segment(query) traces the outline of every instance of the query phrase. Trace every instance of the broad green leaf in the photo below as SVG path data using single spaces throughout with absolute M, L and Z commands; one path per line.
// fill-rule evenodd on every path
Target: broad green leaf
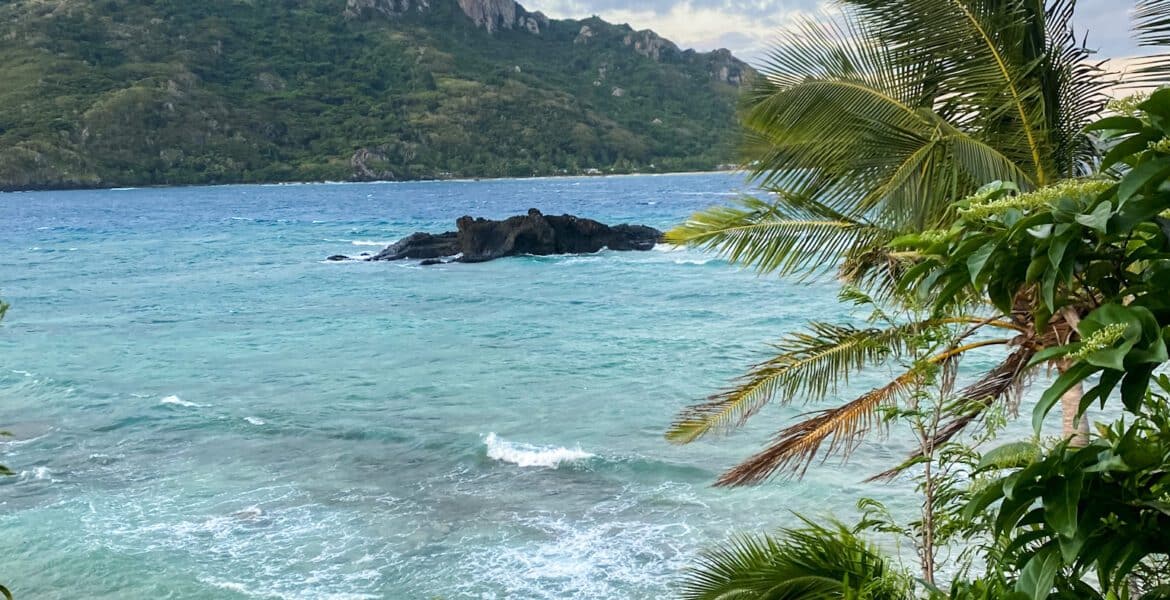
M 1033 427 L 1037 435 L 1041 432 L 1045 418 L 1054 405 L 1058 402 L 1063 394 L 1090 375 L 1099 369 L 1086 363 L 1076 363 L 1057 378 L 1049 388 L 1044 391 L 1033 412 Z
M 1076 534 L 1078 505 L 1082 488 L 1084 483 L 1084 474 L 1078 470 L 1049 482 L 1043 496 L 1043 503 L 1046 522 L 1061 536 L 1071 538 Z
M 996 242 L 990 241 L 980 247 L 969 255 L 966 262 L 972 283 L 978 281 L 979 277 L 996 246 Z
M 1087 131 L 1120 130 L 1128 131 L 1141 129 L 1144 125 L 1142 121 L 1135 117 L 1123 116 L 1120 115 L 1103 118 L 1089 125 L 1084 129 Z
M 1104 170 L 1133 155 L 1146 149 L 1150 142 L 1156 141 L 1162 137 L 1161 132 L 1143 132 L 1128 138 L 1120 142 L 1109 151 L 1102 160 L 1100 169 Z
M 1035 553 L 1021 571 L 1015 589 L 1028 595 L 1033 600 L 1045 600 L 1051 592 L 1060 566 L 1060 555 L 1053 547 L 1046 547 Z
M 1135 194 L 1149 183 L 1165 178 L 1166 174 L 1170 172 L 1170 157 L 1163 157 L 1145 162 L 1133 169 L 1122 178 L 1118 190 L 1118 199 L 1120 203 L 1126 202 Z
M 1105 234 L 1108 222 L 1113 213 L 1113 207 L 1111 202 L 1106 201 L 1099 204 L 1094 210 L 1087 214 L 1081 214 L 1076 217 L 1076 221 L 1085 226 Z M 1170 168 L 1170 163 L 1166 166 Z

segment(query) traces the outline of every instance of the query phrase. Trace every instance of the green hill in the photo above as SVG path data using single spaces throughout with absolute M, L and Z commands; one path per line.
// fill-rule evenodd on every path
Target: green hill
M 684 51 L 653 33 L 599 20 L 551 20 L 507 0 L 11 0 L 0 5 L 0 189 L 273 181 L 518 176 L 604 171 L 709 169 L 732 158 L 735 98 L 750 69 L 724 50 L 707 53 Z

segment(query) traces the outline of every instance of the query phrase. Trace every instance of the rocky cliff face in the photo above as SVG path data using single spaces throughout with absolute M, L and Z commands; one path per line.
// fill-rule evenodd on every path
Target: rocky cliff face
M 343 14 L 348 18 L 367 18 L 377 15 L 394 18 L 413 12 L 422 13 L 430 9 L 430 0 L 348 0 Z
M 680 53 L 678 46 L 650 30 L 642 30 L 627 34 L 623 39 L 623 44 L 631 48 L 637 53 L 659 62 L 675 57 Z
M 705 64 L 712 79 L 734 86 L 741 86 L 751 69 L 725 49 L 704 53 L 681 49 L 674 43 L 651 30 L 635 31 L 627 25 L 612 25 L 595 18 L 583 23 L 572 43 L 576 45 L 607 43 L 618 43 L 635 53 L 660 63 L 680 63 Z M 536 36 L 548 30 L 552 22 L 540 12 L 529 12 L 514 0 L 454 0 L 462 12 L 478 27 L 492 33 L 507 30 L 525 31 Z M 345 15 L 348 19 L 379 17 L 396 18 L 411 14 L 425 14 L 437 3 L 451 0 L 347 0 Z
M 457 0 L 459 8 L 477 26 L 491 33 L 501 30 L 522 30 L 539 35 L 548 25 L 549 19 L 540 12 L 529 12 L 513 0 Z M 379 16 L 395 18 L 414 13 L 425 13 L 432 8 L 431 0 L 347 0 L 344 16 L 352 19 Z
M 513 0 L 458 0 L 458 4 L 463 11 L 477 26 L 485 29 L 490 33 L 503 29 L 522 29 L 538 35 L 548 25 L 549 21 L 541 12 L 530 13 Z

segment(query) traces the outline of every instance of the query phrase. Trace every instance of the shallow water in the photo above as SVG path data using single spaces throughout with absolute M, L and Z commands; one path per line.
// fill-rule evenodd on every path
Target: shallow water
M 462 182 L 221 187 L 0 194 L 0 296 L 14 305 L 0 332 L 0 422 L 15 435 L 0 450 L 3 461 L 20 475 L 0 481 L 0 579 L 21 598 L 658 598 L 670 595 L 671 583 L 701 548 L 734 532 L 794 524 L 793 513 L 849 515 L 859 494 L 874 495 L 905 511 L 915 502 L 905 488 L 859 483 L 902 455 L 904 443 L 873 445 L 848 465 L 813 469 L 805 480 L 742 490 L 711 489 L 718 472 L 745 457 L 803 405 L 773 408 L 740 435 L 679 448 L 661 437 L 675 410 L 715 390 L 761 356 L 768 342 L 808 319 L 848 319 L 832 282 L 801 284 L 738 270 L 708 255 L 659 247 L 656 251 L 505 259 L 483 264 L 327 263 L 329 254 L 370 252 L 414 230 L 446 231 L 460 215 L 504 217 L 529 209 L 665 227 L 749 188 L 733 174 Z M 854 391 L 876 383 L 889 373 L 873 371 L 852 382 Z

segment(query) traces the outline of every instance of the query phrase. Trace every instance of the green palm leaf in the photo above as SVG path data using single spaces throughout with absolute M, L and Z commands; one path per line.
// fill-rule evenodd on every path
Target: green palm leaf
M 1170 0 L 1138 0 L 1132 14 L 1134 31 L 1139 44 L 1148 47 L 1170 47 Z M 1165 84 L 1170 78 L 1170 54 L 1162 53 L 1143 59 L 1137 71 L 1137 75 L 1131 83 L 1140 84 Z
M 850 374 L 897 354 L 903 346 L 903 340 L 923 324 L 915 323 L 882 329 L 872 328 L 859 329 L 850 326 L 813 322 L 808 331 L 791 334 L 775 346 L 778 355 L 753 367 L 735 387 L 710 397 L 706 402 L 690 407 L 680 413 L 666 434 L 668 440 L 677 443 L 689 443 L 709 433 L 726 431 L 741 424 L 778 396 L 786 403 L 800 396 L 805 402 L 818 400 L 836 391 L 839 385 L 847 384 Z
M 688 570 L 681 583 L 680 596 L 686 600 L 835 600 L 839 599 L 902 600 L 910 598 L 908 578 L 890 567 L 875 549 L 839 524 L 832 528 L 821 527 L 806 520 L 804 528 L 783 530 L 779 536 L 742 536 L 703 554 L 696 565 Z
M 686 222 L 667 233 L 666 240 L 670 243 L 694 246 L 717 252 L 732 262 L 754 267 L 763 272 L 778 271 L 782 273 L 804 272 L 808 276 L 831 269 L 835 258 L 854 246 L 871 244 L 888 236 L 882 229 L 862 222 L 844 218 L 830 208 L 818 206 L 814 201 L 790 196 L 788 203 L 782 200 L 773 205 L 753 197 L 741 199 L 739 207 L 717 207 L 695 214 Z

